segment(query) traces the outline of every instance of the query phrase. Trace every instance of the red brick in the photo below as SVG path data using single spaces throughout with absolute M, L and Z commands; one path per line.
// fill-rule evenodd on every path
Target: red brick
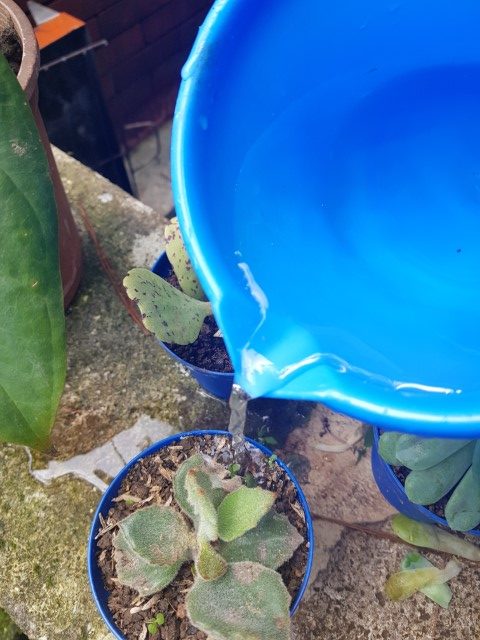
M 144 45 L 142 31 L 139 25 L 135 26 L 122 33 L 118 36 L 110 40 L 108 45 L 98 50 L 95 57 L 96 57 L 97 68 L 100 74 L 104 74 L 115 67 L 121 62 L 130 58 L 140 51 Z
M 115 93 L 113 81 L 111 76 L 106 76 L 100 77 L 100 83 L 102 88 L 102 92 L 106 101 L 110 100 L 114 97 Z
M 153 14 L 147 19 L 142 22 L 142 27 L 146 42 L 149 43 L 156 41 L 162 36 L 189 19 L 197 12 L 198 7 L 189 0 L 174 0 Z
M 163 38 L 157 42 L 143 49 L 140 53 L 126 61 L 121 65 L 112 70 L 112 76 L 116 92 L 121 91 L 134 79 L 141 75 L 152 73 L 162 62 L 173 54 L 181 49 L 180 30 L 178 30 Z
M 109 101 L 108 106 L 113 119 L 117 125 L 122 124 L 126 124 L 125 120 L 126 116 L 133 113 L 141 107 L 145 101 L 151 97 L 152 93 L 152 80 L 150 76 L 140 78 L 127 89 L 121 93 L 115 95 L 114 99 Z
M 174 83 L 180 83 L 181 77 L 181 70 L 186 61 L 188 54 L 183 51 L 176 54 L 167 60 L 156 69 L 153 75 L 153 88 L 155 93 L 160 93 L 169 89 Z
M 55 0 L 49 5 L 54 9 L 58 11 L 63 11 L 71 14 L 83 20 L 88 20 L 118 2 L 118 0 Z
M 98 14 L 97 19 L 102 36 L 107 39 L 111 39 L 133 26 L 138 22 L 136 8 L 136 0 L 117 0 L 114 5 Z

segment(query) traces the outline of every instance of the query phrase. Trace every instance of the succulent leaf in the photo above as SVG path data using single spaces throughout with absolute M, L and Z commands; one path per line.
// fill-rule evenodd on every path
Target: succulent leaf
M 480 522 L 480 484 L 472 469 L 469 469 L 463 478 L 453 492 L 445 508 L 445 517 L 450 527 L 455 530 L 464 532 L 475 528 Z
M 188 499 L 194 511 L 194 521 L 198 539 L 202 540 L 213 541 L 218 540 L 218 520 L 217 511 L 212 499 L 213 492 L 214 490 L 209 475 L 201 469 L 191 469 L 186 473 L 185 484 Z
M 480 562 L 480 547 L 473 544 L 438 527 L 412 520 L 401 514 L 397 514 L 392 519 L 392 528 L 395 534 L 408 543 L 416 546 L 428 548 L 460 556 L 470 560 Z
M 256 526 L 272 507 L 275 500 L 275 493 L 259 488 L 248 488 L 243 486 L 226 496 L 218 507 L 218 530 L 220 539 L 227 542 L 234 540 Z
M 176 576 L 182 564 L 181 560 L 171 565 L 160 566 L 149 562 L 133 551 L 121 529 L 114 539 L 114 559 L 116 567 L 117 577 L 120 583 L 136 590 L 140 596 L 147 596 L 157 592 L 163 589 L 171 583 Z
M 200 576 L 205 580 L 214 580 L 219 578 L 225 574 L 227 570 L 227 561 L 205 540 L 199 542 L 199 548 L 196 563 L 196 569 L 199 576 Z
M 422 470 L 430 468 L 450 456 L 463 447 L 469 444 L 470 440 L 452 440 L 435 438 L 431 439 L 408 435 L 401 435 L 396 445 L 395 454 L 401 464 L 412 470 Z
M 165 230 L 165 235 L 166 251 L 168 259 L 174 271 L 183 292 L 190 297 L 199 300 L 206 300 L 205 295 L 196 275 L 185 247 L 179 227 L 177 218 L 174 218 Z
M 144 326 L 163 342 L 184 345 L 193 343 L 197 338 L 206 317 L 211 314 L 211 308 L 209 303 L 193 299 L 147 269 L 135 268 L 128 273 L 123 282 L 129 297 L 136 302 L 142 314 Z
M 457 576 L 461 570 L 461 566 L 451 559 L 443 570 L 435 567 L 431 567 L 407 570 L 403 570 L 392 575 L 387 581 L 385 588 L 385 592 L 388 598 L 394 601 L 401 601 L 406 599 L 411 596 L 416 592 L 423 589 L 428 586 L 442 584 L 447 582 Z
M 186 599 L 187 613 L 192 623 L 207 634 L 212 640 L 288 640 L 290 636 L 290 619 L 289 614 L 290 596 L 278 573 L 259 564 L 248 562 L 240 562 L 229 565 L 227 573 L 217 580 L 207 581 L 197 578 Z
M 185 484 L 187 474 L 190 469 L 203 469 L 205 465 L 204 457 L 199 452 L 186 459 L 178 468 L 173 479 L 174 496 L 176 501 L 184 513 L 192 520 L 194 520 L 195 516 L 194 510 L 189 501 Z
M 147 562 L 163 566 L 168 566 L 180 560 L 183 561 L 187 559 L 192 540 L 192 535 L 183 517 L 171 507 L 154 505 L 137 510 L 119 523 L 119 528 L 130 549 Z
M 476 440 L 475 447 L 472 459 L 472 471 L 476 478 L 479 483 L 480 481 L 480 440 Z
M 401 466 L 401 463 L 396 456 L 396 448 L 398 441 L 402 434 L 395 432 L 385 432 L 381 434 L 379 439 L 378 450 L 380 455 L 387 464 L 394 466 Z
M 302 542 L 303 538 L 294 526 L 290 524 L 288 518 L 284 515 L 271 510 L 267 515 L 263 517 L 255 528 L 251 529 L 241 536 L 229 542 L 221 542 L 219 546 L 219 553 L 229 562 L 252 561 L 271 568 L 276 569 L 290 559 L 295 551 Z
M 436 465 L 426 470 L 412 471 L 408 476 L 405 483 L 405 491 L 409 500 L 416 504 L 427 505 L 434 504 L 449 492 L 461 479 L 467 470 L 471 465 L 475 443 L 472 442 L 467 445 Z
M 452 598 L 452 592 L 448 584 L 444 583 L 445 584 L 429 585 L 419 590 L 430 599 L 444 608 L 448 608 L 449 605 Z M 409 552 L 404 558 L 401 564 L 401 570 L 410 570 L 426 568 L 435 566 L 430 561 L 417 552 Z

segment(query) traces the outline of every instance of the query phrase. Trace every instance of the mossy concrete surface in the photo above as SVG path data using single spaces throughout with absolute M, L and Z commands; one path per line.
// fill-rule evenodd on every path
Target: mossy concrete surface
M 0 605 L 31 640 L 75 640 L 79 639 L 106 640 L 109 636 L 93 605 L 86 577 L 86 544 L 93 511 L 99 498 L 98 491 L 81 481 L 70 478 L 57 480 L 47 487 L 42 486 L 29 474 L 27 452 L 20 447 L 4 446 L 0 451 L 0 532 Z

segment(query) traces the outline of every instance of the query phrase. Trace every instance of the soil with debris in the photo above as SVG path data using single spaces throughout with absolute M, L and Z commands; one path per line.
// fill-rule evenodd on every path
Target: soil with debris
M 233 373 L 233 367 L 225 346 L 223 338 L 214 336 L 220 331 L 213 315 L 207 317 L 205 320 L 197 340 L 191 344 L 187 345 L 168 344 L 169 348 L 177 355 L 189 363 L 195 366 L 212 371 L 227 373 Z M 175 275 L 172 271 L 166 279 L 169 283 L 179 289 L 178 281 Z
M 22 46 L 14 27 L 13 23 L 10 19 L 6 25 L 2 25 L 0 33 L 0 51 L 5 57 L 12 71 L 17 75 L 20 69 L 22 58 Z
M 448 501 L 457 485 L 452 489 L 447 494 L 434 504 L 430 505 L 424 505 L 427 509 L 436 515 L 444 519 L 445 519 L 445 508 Z M 392 469 L 396 476 L 404 487 L 406 479 L 411 471 L 407 467 L 401 466 L 400 467 L 392 466 Z
M 186 615 L 185 594 L 193 583 L 192 564 L 185 564 L 173 582 L 161 592 L 152 596 L 139 597 L 136 591 L 117 582 L 113 557 L 113 540 L 118 522 L 143 506 L 155 504 L 168 504 L 180 511 L 173 495 L 172 479 L 178 467 L 189 457 L 199 452 L 206 454 L 227 467 L 234 460 L 230 437 L 208 435 L 201 438 L 187 437 L 177 443 L 141 460 L 132 468 L 122 484 L 115 506 L 111 508 L 98 537 L 98 563 L 104 577 L 105 586 L 110 593 L 108 605 L 115 621 L 128 640 L 206 640 L 207 636 L 189 623 Z M 294 485 L 279 465 L 268 459 L 256 449 L 249 449 L 247 455 L 236 461 L 242 464 L 238 475 L 252 474 L 258 486 L 276 492 L 277 496 L 275 507 L 278 512 L 284 513 L 305 539 L 307 529 L 303 510 L 299 502 Z M 293 557 L 278 570 L 292 597 L 297 593 L 304 576 L 308 557 L 308 543 L 304 541 L 296 551 Z M 146 623 L 162 612 L 166 620 L 155 634 L 148 634 Z

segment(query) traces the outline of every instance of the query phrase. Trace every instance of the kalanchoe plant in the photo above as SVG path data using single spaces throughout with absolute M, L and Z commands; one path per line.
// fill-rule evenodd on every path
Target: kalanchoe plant
M 142 314 L 144 326 L 163 342 L 181 345 L 191 344 L 197 339 L 206 317 L 212 315 L 212 311 L 194 271 L 182 240 L 176 217 L 166 228 L 165 233 L 166 253 L 181 288 L 177 289 L 163 278 L 144 268 L 133 268 L 123 280 L 128 296 L 137 303 Z
M 258 487 L 250 488 L 242 484 L 242 478 L 205 455 L 197 453 L 186 460 L 178 469 L 173 480 L 175 501 L 183 513 L 170 506 L 154 505 L 140 508 L 119 523 L 118 532 L 114 539 L 115 559 L 118 580 L 144 597 L 160 591 L 173 581 L 183 563 L 194 561 L 194 583 L 186 597 L 186 609 L 191 623 L 207 634 L 210 640 L 288 640 L 290 636 L 290 596 L 277 569 L 292 557 L 303 538 L 287 517 L 274 509 L 275 493 Z
M 434 504 L 454 489 L 445 507 L 445 517 L 452 530 L 467 531 L 476 527 L 480 522 L 480 441 L 466 440 L 430 439 L 390 432 L 386 432 L 381 435 L 379 442 L 379 453 L 386 462 L 393 466 L 402 466 L 411 470 L 405 482 L 405 492 L 410 501 L 416 504 L 427 505 Z

